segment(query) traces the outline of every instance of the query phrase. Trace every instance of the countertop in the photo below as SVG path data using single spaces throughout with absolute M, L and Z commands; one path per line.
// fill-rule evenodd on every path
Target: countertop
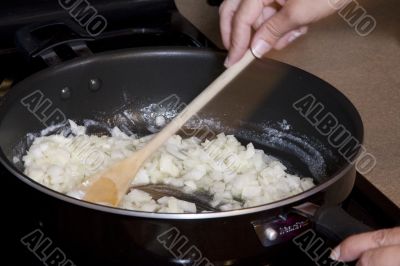
M 376 166 L 365 176 L 369 181 L 400 208 L 400 71 L 400 6 L 396 0 L 377 1 L 365 0 L 358 3 L 377 21 L 376 28 L 370 34 L 364 37 L 358 35 L 354 29 L 337 13 L 311 26 L 307 35 L 303 37 L 284 50 L 271 52 L 268 57 L 299 67 L 325 80 L 343 92 L 353 103 L 361 114 L 365 129 L 365 149 L 376 157 Z M 177 5 L 182 14 L 218 45 L 222 47 L 219 33 L 218 8 L 208 6 L 205 0 L 176 0 Z

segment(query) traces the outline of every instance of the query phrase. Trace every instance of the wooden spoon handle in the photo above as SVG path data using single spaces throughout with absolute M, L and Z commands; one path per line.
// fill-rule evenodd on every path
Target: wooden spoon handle
M 208 103 L 219 93 L 233 80 L 252 62 L 255 60 L 255 57 L 249 49 L 241 60 L 226 70 L 216 79 L 200 94 L 188 105 L 184 109 L 179 115 L 178 115 L 161 131 L 144 147 L 144 153 L 143 155 L 145 160 L 162 145 L 167 140 L 174 134 L 194 115 L 199 111 Z

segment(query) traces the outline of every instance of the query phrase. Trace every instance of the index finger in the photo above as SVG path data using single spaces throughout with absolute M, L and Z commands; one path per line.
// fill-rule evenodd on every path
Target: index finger
M 275 0 L 243 0 L 240 6 L 233 19 L 233 23 L 231 37 L 231 41 L 229 53 L 228 57 L 229 59 L 229 65 L 236 63 L 245 53 L 249 47 L 251 38 L 252 28 L 257 19 L 261 14 L 263 7 L 273 2 Z
M 230 49 L 230 39 L 232 24 L 232 20 L 234 16 L 234 15 L 238 8 L 241 0 L 226 0 L 221 4 L 220 9 L 220 27 L 222 40 L 224 45 L 226 49 Z

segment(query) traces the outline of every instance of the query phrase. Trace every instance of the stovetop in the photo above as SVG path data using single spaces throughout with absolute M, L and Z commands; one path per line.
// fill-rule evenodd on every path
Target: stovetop
M 2 260 L 9 263 L 3 265 L 21 265 L 40 266 L 44 265 L 37 254 L 31 252 L 27 247 L 22 244 L 21 239 L 34 230 L 39 229 L 45 235 L 54 242 L 53 244 L 63 249 L 63 243 L 52 236 L 49 229 L 50 225 L 45 222 L 45 215 L 50 215 L 44 210 L 38 211 L 43 204 L 47 200 L 48 196 L 33 190 L 27 185 L 13 176 L 5 169 L 1 165 L 0 173 L 5 189 L 1 195 L 3 204 L 3 232 L 2 237 L 3 243 L 6 243 L 8 248 L 7 252 L 2 256 Z M 393 227 L 400 222 L 400 217 L 398 209 L 378 191 L 371 186 L 362 175 L 357 175 L 356 184 L 351 194 L 343 204 L 343 208 L 359 220 L 375 228 Z M 318 259 L 317 256 L 322 254 L 336 245 L 336 242 L 322 233 L 316 232 L 316 236 L 322 240 L 322 245 L 314 254 L 312 249 L 304 252 L 298 244 L 294 241 L 289 242 L 273 257 L 265 257 L 251 258 L 245 261 L 232 261 L 221 264 L 213 261 L 213 265 L 250 265 L 254 266 L 261 265 L 277 266 L 296 265 L 309 266 L 322 265 L 323 258 Z M 158 265 L 181 265 L 170 263 L 159 263 L 149 262 L 148 255 L 139 253 L 137 266 Z M 86 265 L 79 262 L 83 251 L 77 250 L 68 250 L 68 256 L 77 265 Z M 19 199 L 14 199 L 18 195 Z
M 160 17 L 160 21 L 154 21 L 141 24 L 140 20 L 133 22 L 128 20 L 123 23 L 115 23 L 112 28 L 92 41 L 88 42 L 88 46 L 93 53 L 126 48 L 164 46 L 206 47 L 216 49 L 215 45 L 210 41 L 175 10 L 173 8 L 164 16 Z M 5 254 L 1 259 L 9 265 L 44 265 L 38 256 L 29 251 L 21 242 L 21 238 L 36 228 L 40 228 L 45 234 L 47 225 L 43 221 L 41 214 L 37 212 L 37 208 L 48 196 L 35 192 L 27 185 L 10 174 L 4 167 L 0 166 L 0 176 L 3 181 L 3 193 L 1 193 L 3 205 L 3 242 L 7 247 Z M 375 228 L 391 227 L 400 224 L 400 216 L 398 208 L 373 186 L 362 176 L 358 174 L 355 186 L 351 194 L 343 204 L 343 208 L 356 218 Z M 6 47 L 0 47 L 0 93 L 12 89 L 12 85 L 30 75 L 46 67 L 45 62 L 38 60 L 28 60 L 13 44 Z M 285 252 L 277 253 L 275 258 L 254 258 L 240 264 L 243 265 L 322 265 L 322 262 L 302 250 L 294 242 L 290 242 L 285 248 Z M 325 249 L 332 248 L 336 243 L 323 235 L 319 235 L 323 240 Z M 74 262 L 79 266 L 79 255 L 82 251 L 71 251 L 68 255 L 74 258 Z M 0 31 L 5 30 L 4 17 L 0 21 Z M 54 244 L 62 248 L 62 244 L 53 239 Z M 223 265 L 233 265 L 237 262 L 232 261 Z M 142 263 L 138 261 L 138 265 L 145 265 L 146 257 Z M 119 4 L 127 1 L 118 1 Z
M 199 47 L 217 49 L 215 45 L 210 41 L 176 10 L 173 0 L 154 0 L 138 1 L 120 0 L 114 1 L 111 9 L 107 3 L 109 1 L 97 0 L 93 1 L 99 13 L 107 15 L 108 26 L 104 32 L 97 36 L 89 36 L 84 28 L 80 28 L 79 24 L 62 9 L 49 0 L 36 1 L 43 4 L 40 13 L 46 18 L 45 22 L 37 18 L 37 11 L 30 14 L 27 8 L 20 8 L 14 3 L 6 3 L 3 10 L 6 15 L 0 18 L 0 56 L 1 60 L 0 69 L 0 95 L 14 84 L 30 75 L 47 67 L 46 63 L 39 59 L 34 59 L 26 55 L 26 51 L 21 48 L 16 37 L 16 30 L 30 25 L 51 24 L 59 21 L 79 30 L 78 34 L 83 34 L 82 38 L 89 39 L 86 43 L 91 52 L 96 53 L 113 50 L 128 48 L 167 46 Z M 53 31 L 63 31 L 62 27 L 48 29 L 51 32 L 39 33 L 43 35 L 55 35 L 48 37 L 50 43 L 59 35 L 68 35 Z M 74 56 L 64 51 L 66 61 Z

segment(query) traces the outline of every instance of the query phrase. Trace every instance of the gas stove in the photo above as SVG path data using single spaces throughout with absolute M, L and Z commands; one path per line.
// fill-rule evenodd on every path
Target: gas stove
M 87 45 L 92 53 L 136 47 L 181 46 L 217 49 L 215 45 L 208 39 L 178 12 L 172 0 L 158 0 L 138 1 L 134 0 L 105 1 L 98 0 L 90 2 L 96 8 L 97 12 L 107 18 L 108 26 L 99 36 L 83 36 L 87 41 Z M 5 253 L 2 257 L 4 265 L 48 265 L 43 259 L 43 250 L 30 251 L 25 244 L 24 237 L 37 230 L 43 233 L 42 237 L 47 237 L 50 245 L 64 251 L 74 264 L 69 265 L 87 265 L 80 260 L 85 251 L 71 248 L 66 249 L 63 242 L 59 241 L 46 231 L 52 219 L 47 219 L 53 215 L 40 207 L 43 202 L 47 200 L 47 196 L 35 191 L 14 177 L 4 167 L 0 165 L 0 175 L 3 181 L 3 207 L 4 211 L 3 240 L 7 248 Z M 40 23 L 46 23 L 55 24 L 55 21 L 67 21 L 67 25 L 79 25 L 70 14 L 55 1 L 41 0 L 43 1 L 30 1 L 28 5 L 22 1 L 5 1 L 0 11 L 4 13 L 0 18 L 0 93 L 4 94 L 17 82 L 42 69 L 46 68 L 46 61 L 41 58 L 35 58 L 32 52 L 26 49 L 21 50 L 14 42 L 15 32 L 23 27 Z M 343 204 L 343 208 L 353 216 L 374 228 L 391 227 L 400 224 L 400 210 L 358 173 L 355 186 L 351 194 Z M 314 257 L 300 248 L 295 240 L 286 245 L 284 252 L 278 252 L 273 258 L 269 257 L 251 258 L 245 261 L 210 262 L 213 265 L 322 265 L 321 258 Z M 149 254 L 138 251 L 138 265 L 186 265 L 183 263 L 173 262 L 154 261 Z M 332 248 L 337 243 L 326 235 L 319 234 L 326 248 Z M 44 41 L 49 41 L 47 34 L 54 34 L 54 28 L 41 36 Z M 64 56 L 64 60 L 70 59 L 71 55 L 65 51 L 60 51 Z M 125 265 L 116 258 L 115 265 Z M 208 1 L 212 4 L 216 4 L 221 1 Z

